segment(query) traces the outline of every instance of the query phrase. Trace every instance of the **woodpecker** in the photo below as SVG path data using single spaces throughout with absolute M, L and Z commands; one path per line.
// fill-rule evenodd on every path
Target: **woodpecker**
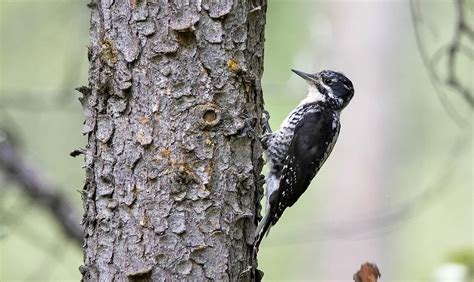
M 254 246 L 257 251 L 264 234 L 268 234 L 271 227 L 276 224 L 286 208 L 291 207 L 305 191 L 331 152 L 337 140 L 340 128 L 340 112 L 348 105 L 354 94 L 353 83 L 341 73 L 329 70 L 324 70 L 318 73 L 310 74 L 296 70 L 291 70 L 296 74 L 306 80 L 309 86 L 308 96 L 285 118 L 278 131 L 272 133 L 267 121 L 267 132 L 261 139 L 270 168 L 266 181 L 267 185 L 266 194 L 266 214 L 256 229 Z

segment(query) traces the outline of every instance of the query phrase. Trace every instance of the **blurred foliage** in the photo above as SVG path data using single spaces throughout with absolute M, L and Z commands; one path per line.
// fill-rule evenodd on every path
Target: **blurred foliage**
M 446 261 L 449 262 L 456 263 L 467 266 L 469 273 L 469 277 L 474 280 L 474 249 L 472 248 L 465 248 L 455 251 L 452 252 L 447 256 Z
M 376 261 L 385 280 L 427 280 L 452 250 L 462 249 L 469 253 L 473 247 L 472 142 L 469 136 L 455 160 L 451 149 L 459 138 L 465 138 L 466 132 L 458 128 L 449 118 L 435 93 L 419 58 L 409 17 L 409 3 L 400 1 L 384 1 L 385 9 L 399 12 L 400 32 L 392 35 L 400 46 L 395 59 L 398 65 L 386 65 L 387 73 L 400 74 L 389 77 L 400 87 L 399 95 L 393 97 L 379 96 L 395 103 L 385 108 L 364 108 L 361 82 L 355 81 L 356 95 L 343 119 L 342 141 L 352 138 L 345 133 L 352 127 L 364 131 L 364 126 L 351 121 L 356 113 L 363 111 L 383 112 L 392 117 L 383 134 L 390 136 L 390 144 L 386 144 L 386 158 L 375 173 L 383 173 L 390 185 L 383 188 L 382 210 L 375 215 L 383 215 L 411 201 L 429 189 L 437 186 L 436 182 L 445 169 L 454 169 L 446 183 L 418 207 L 398 221 L 360 233 L 349 228 L 342 234 L 318 233 L 323 224 L 333 225 L 337 223 L 332 217 L 326 218 L 323 211 L 335 202 L 327 197 L 338 162 L 343 161 L 343 153 L 336 148 L 328 163 L 299 204 L 289 210 L 263 242 L 259 258 L 260 267 L 268 280 L 322 279 L 318 266 L 325 258 L 319 256 L 328 242 L 336 240 L 342 245 L 379 237 L 382 261 Z M 81 158 L 73 159 L 67 155 L 72 150 L 84 146 L 87 140 L 81 135 L 82 113 L 74 88 L 87 83 L 87 68 L 86 47 L 88 43 L 89 12 L 86 7 L 87 1 L 73 0 L 52 1 L 0 0 L 0 125 L 16 132 L 27 157 L 44 171 L 46 177 L 81 208 L 80 193 L 84 177 Z M 273 0 L 269 2 L 266 31 L 265 72 L 263 83 L 266 107 L 271 114 L 271 125 L 275 129 L 288 113 L 306 94 L 305 84 L 290 72 L 291 67 L 312 72 L 335 65 L 344 66 L 338 54 L 332 51 L 332 41 L 331 1 Z M 23 196 L 15 186 L 0 176 L 0 281 L 26 280 L 47 281 L 76 281 L 81 278 L 78 268 L 82 260 L 81 249 L 66 239 L 49 215 Z M 434 30 L 439 40 L 448 37 L 453 15 L 450 1 L 433 1 L 434 5 L 425 5 L 427 19 L 430 24 L 427 30 Z M 359 64 L 359 72 L 371 77 L 370 82 L 375 83 L 385 74 L 363 68 L 366 60 L 385 60 L 370 54 L 353 54 L 351 62 Z M 463 65 L 463 78 L 472 84 L 472 63 Z M 458 262 L 472 263 L 472 256 L 456 255 L 448 258 Z M 355 214 L 353 220 L 360 218 L 369 220 L 371 215 Z M 335 15 L 343 16 L 351 11 L 338 11 Z M 369 148 L 375 140 L 364 140 Z M 343 274 L 348 282 L 353 273 Z M 457 108 L 461 103 L 454 97 L 454 103 Z M 346 187 L 350 189 L 360 189 L 364 187 Z M 353 265 L 354 273 L 360 265 Z M 346 52 L 352 52 L 349 43 Z M 380 40 L 374 36 L 369 40 Z

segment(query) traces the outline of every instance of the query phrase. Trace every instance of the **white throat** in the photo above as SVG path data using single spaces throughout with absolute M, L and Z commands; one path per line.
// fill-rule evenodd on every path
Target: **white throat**
M 316 86 L 315 86 L 311 84 L 308 89 L 308 94 L 306 98 L 301 101 L 299 105 L 302 105 L 307 103 L 311 103 L 319 101 L 324 102 L 326 101 L 326 97 L 322 94 L 319 91 Z

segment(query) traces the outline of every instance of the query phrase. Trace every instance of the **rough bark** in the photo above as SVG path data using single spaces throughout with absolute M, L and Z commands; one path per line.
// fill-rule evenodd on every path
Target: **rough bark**
M 84 133 L 89 136 L 85 155 L 86 181 L 83 193 L 85 212 L 83 222 L 85 229 L 84 264 L 80 269 L 85 281 L 190 279 L 243 280 L 253 279 L 252 243 L 261 192 L 259 182 L 262 165 L 262 150 L 258 137 L 262 132 L 261 115 L 263 104 L 260 82 L 263 69 L 263 49 L 266 0 L 177 1 L 155 0 L 95 0 L 88 6 L 92 9 L 89 52 L 90 66 L 89 87 L 81 88 L 85 118 Z

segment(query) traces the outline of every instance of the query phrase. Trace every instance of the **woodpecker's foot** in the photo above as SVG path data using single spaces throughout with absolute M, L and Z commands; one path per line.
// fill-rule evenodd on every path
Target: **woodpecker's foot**
M 263 114 L 265 115 L 264 120 L 264 124 L 265 132 L 270 133 L 272 133 L 272 130 L 269 123 L 270 115 L 268 111 L 267 110 L 263 110 Z
M 264 150 L 267 150 L 268 148 L 268 142 L 271 135 L 271 133 L 268 133 L 264 134 L 264 135 L 260 137 L 260 141 Z

